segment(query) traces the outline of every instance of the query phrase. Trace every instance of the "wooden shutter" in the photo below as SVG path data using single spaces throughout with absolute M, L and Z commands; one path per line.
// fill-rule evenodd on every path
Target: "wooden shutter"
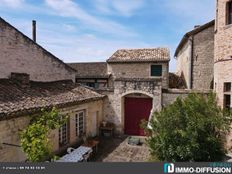
M 151 76 L 162 76 L 162 65 L 151 65 Z

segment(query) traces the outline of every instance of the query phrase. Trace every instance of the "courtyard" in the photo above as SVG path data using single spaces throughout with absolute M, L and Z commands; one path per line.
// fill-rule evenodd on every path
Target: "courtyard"
M 101 138 L 100 143 L 98 148 L 98 152 L 93 160 L 95 162 L 145 162 L 149 161 L 150 157 L 149 149 L 145 142 L 145 137 L 139 137 L 142 143 L 138 145 L 132 145 L 128 144 L 128 136 L 119 136 L 121 137 L 107 138 Z

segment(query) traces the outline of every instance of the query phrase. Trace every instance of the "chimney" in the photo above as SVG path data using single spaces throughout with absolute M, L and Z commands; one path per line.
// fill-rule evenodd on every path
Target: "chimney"
M 36 21 L 34 19 L 32 22 L 32 37 L 34 42 L 36 42 Z
M 202 25 L 195 25 L 194 28 L 195 29 L 200 27 Z
M 23 88 L 26 88 L 30 86 L 30 75 L 25 73 L 18 73 L 12 72 L 11 75 L 11 80 L 18 85 Z

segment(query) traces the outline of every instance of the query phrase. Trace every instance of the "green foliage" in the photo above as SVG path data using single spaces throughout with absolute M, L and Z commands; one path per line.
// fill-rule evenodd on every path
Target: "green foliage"
M 207 96 L 209 97 L 197 94 L 190 94 L 187 98 L 183 99 L 178 98 L 174 103 L 165 108 L 160 112 L 155 112 L 151 124 L 152 129 L 150 130 L 150 134 L 148 138 L 148 143 L 150 147 L 152 155 L 163 161 L 174 161 L 172 162 L 181 161 L 217 161 L 222 159 L 225 153 L 224 142 L 225 134 L 229 129 L 231 122 L 231 114 L 221 109 L 217 104 L 215 95 L 212 93 Z
M 49 143 L 48 135 L 50 130 L 56 129 L 60 127 L 66 122 L 67 118 L 59 114 L 58 109 L 54 108 L 50 111 L 48 111 L 42 110 L 42 114 L 39 116 L 33 117 L 31 120 L 31 124 L 24 130 L 20 133 L 20 135 L 21 145 L 23 150 L 26 154 L 29 161 L 36 162 L 41 162 L 45 160 L 46 158 L 51 157 L 51 147 Z

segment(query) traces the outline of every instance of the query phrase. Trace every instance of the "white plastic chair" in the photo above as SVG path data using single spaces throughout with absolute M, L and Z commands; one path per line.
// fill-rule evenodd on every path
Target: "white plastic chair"
M 69 154 L 76 149 L 73 149 L 75 148 L 70 147 L 67 149 L 67 153 L 69 153 Z

